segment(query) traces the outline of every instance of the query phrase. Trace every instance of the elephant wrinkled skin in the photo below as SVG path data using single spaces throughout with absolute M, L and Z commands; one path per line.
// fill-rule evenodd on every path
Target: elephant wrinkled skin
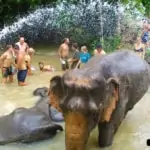
M 71 70 L 66 72 L 62 77 L 58 76 L 53 77 L 50 82 L 50 93 L 52 92 L 55 96 L 59 102 L 59 105 L 63 113 L 65 120 L 65 132 L 66 150 L 85 150 L 88 139 L 91 131 L 98 125 L 99 133 L 98 142 L 100 147 L 106 147 L 112 145 L 114 135 L 119 127 L 122 121 L 126 115 L 128 111 L 132 109 L 137 102 L 142 98 L 147 91 L 150 84 L 150 70 L 149 65 L 132 51 L 125 51 L 121 50 L 113 53 L 102 57 L 98 56 L 93 57 L 91 60 L 80 69 Z
M 53 123 L 49 113 L 49 107 L 48 100 L 49 102 L 48 95 L 48 88 L 44 87 L 42 88 L 37 88 L 33 93 L 33 95 L 38 96 L 38 95 L 41 97 L 39 101 L 33 107 L 29 108 L 18 108 L 8 115 L 0 117 L 0 145 L 15 142 L 21 142 L 26 143 L 33 142 L 50 138 L 56 135 L 58 130 L 63 131 L 63 128 L 59 125 Z

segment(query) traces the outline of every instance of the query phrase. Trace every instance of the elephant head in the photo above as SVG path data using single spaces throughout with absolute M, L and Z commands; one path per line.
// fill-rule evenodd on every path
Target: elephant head
M 65 132 L 66 150 L 85 150 L 86 144 L 91 131 L 98 123 L 104 121 L 109 122 L 111 118 L 112 113 L 115 108 L 118 98 L 119 81 L 115 78 L 110 78 L 106 79 L 101 75 L 92 74 L 94 75 L 90 77 L 86 76 L 88 75 L 81 74 L 80 70 L 76 71 L 71 71 L 67 73 L 65 73 L 63 77 L 57 76 L 53 77 L 50 82 L 50 90 L 57 98 L 58 103 L 59 101 L 59 105 L 62 110 L 65 120 Z

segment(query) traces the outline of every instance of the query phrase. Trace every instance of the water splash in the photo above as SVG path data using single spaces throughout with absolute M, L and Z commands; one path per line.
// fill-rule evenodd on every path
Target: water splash
M 45 41 L 54 42 L 59 42 L 63 37 L 68 36 L 74 39 L 78 36 L 83 43 L 87 40 L 88 37 L 103 37 L 101 36 L 107 37 L 112 36 L 116 34 L 118 18 L 121 14 L 118 10 L 118 9 L 109 5 L 105 3 L 102 7 L 98 6 L 102 4 L 98 2 L 100 1 L 99 0 L 95 0 L 87 4 L 83 3 L 79 3 L 78 5 L 68 4 L 64 2 L 58 5 L 54 8 L 47 7 L 38 9 L 26 16 L 22 18 L 18 19 L 18 21 L 14 23 L 10 26 L 6 26 L 1 30 L 0 35 L 0 41 L 1 45 L 5 45 L 7 43 L 11 43 L 16 42 L 16 41 L 20 35 L 26 36 L 24 37 L 30 41 L 27 42 L 32 43 Z M 99 26 L 103 23 L 103 28 Z M 100 8 L 104 8 L 101 12 Z M 78 35 L 82 35 L 84 36 L 80 36 Z M 103 16 L 102 18 L 100 17 Z

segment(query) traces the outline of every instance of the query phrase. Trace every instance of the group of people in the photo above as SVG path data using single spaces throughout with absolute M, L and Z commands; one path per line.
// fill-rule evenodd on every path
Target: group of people
M 27 43 L 25 41 L 24 37 L 20 37 L 19 41 L 13 45 L 7 45 L 6 50 L 1 56 L 0 59 L 0 65 L 2 72 L 2 83 L 12 83 L 14 74 L 17 72 L 17 76 L 18 84 L 19 86 L 23 86 L 27 85 L 25 81 L 27 76 L 28 75 L 32 75 L 31 62 L 33 56 L 35 52 L 33 48 L 29 47 Z M 80 68 L 81 65 L 87 63 L 91 57 L 90 53 L 89 53 L 87 48 L 84 44 L 80 49 L 77 43 L 72 43 L 70 47 L 70 41 L 69 38 L 65 38 L 60 46 L 58 50 L 58 54 L 60 59 L 61 67 L 63 71 L 70 69 L 75 69 Z M 141 36 L 137 38 L 137 40 L 135 44 L 134 45 L 134 51 L 143 59 L 144 59 L 145 53 L 145 48 L 149 46 L 150 46 L 150 44 L 148 41 L 148 34 L 150 31 L 150 24 L 143 23 L 143 32 Z M 50 65 L 45 65 L 44 62 L 39 62 L 39 68 L 42 72 L 47 71 L 53 71 L 56 69 Z M 101 45 L 99 44 L 93 52 L 94 56 L 99 55 L 105 55 L 106 53 L 103 49 Z M 73 52 L 73 54 L 70 58 L 70 49 L 71 48 Z
M 71 47 L 72 51 L 73 49 L 73 54 L 71 58 L 69 58 L 70 56 L 70 49 L 69 51 L 70 47 L 70 42 L 69 38 L 65 38 L 59 48 L 58 53 L 60 59 L 61 65 L 62 70 L 64 71 L 69 69 L 73 69 L 80 68 L 81 65 L 87 63 L 88 61 L 91 57 L 90 53 L 88 51 L 87 47 L 85 45 L 81 47 L 80 51 L 79 48 L 79 47 L 77 43 L 73 43 Z M 97 45 L 96 49 L 94 51 L 94 55 L 105 55 L 106 53 L 103 49 L 101 45 Z
M 17 76 L 18 84 L 19 86 L 23 86 L 27 85 L 25 81 L 27 75 L 32 75 L 31 66 L 31 60 L 34 53 L 35 52 L 33 48 L 30 48 L 26 42 L 25 41 L 24 37 L 20 37 L 19 41 L 13 45 L 7 45 L 6 47 L 6 51 L 1 55 L 0 60 L 0 65 L 2 73 L 2 82 L 3 84 L 8 83 L 12 83 L 13 81 L 13 77 L 16 72 L 17 72 Z

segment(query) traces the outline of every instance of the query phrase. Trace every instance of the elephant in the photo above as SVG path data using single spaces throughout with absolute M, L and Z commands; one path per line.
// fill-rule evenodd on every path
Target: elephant
M 129 111 L 133 109 L 133 108 L 145 94 L 149 88 L 150 82 L 150 70 L 149 65 L 132 51 L 128 50 L 120 50 L 104 56 L 103 57 L 95 56 L 80 69 L 76 69 L 67 71 L 61 76 L 54 76 L 50 81 L 50 94 L 54 95 L 63 113 L 64 118 L 65 122 L 65 140 L 66 150 L 85 150 L 88 139 L 92 130 L 98 125 L 98 142 L 99 146 L 104 148 L 112 145 L 114 136 L 123 120 Z
M 33 107 L 29 108 L 25 108 L 21 107 L 16 109 L 11 113 L 9 115 L 3 116 L 0 117 L 0 145 L 2 145 L 15 142 L 28 143 L 42 140 L 54 137 L 57 133 L 57 131 L 63 131 L 63 130 L 62 126 L 54 123 L 50 116 L 48 100 L 48 88 L 44 87 L 42 88 L 37 88 L 33 93 L 33 95 L 40 95 L 41 97 L 40 99 Z
M 60 110 L 57 110 L 51 103 L 50 105 L 50 100 L 48 96 L 49 89 L 46 87 L 42 87 L 40 88 L 36 88 L 38 89 L 34 90 L 33 95 L 36 96 L 40 96 L 40 100 L 38 100 L 38 101 L 35 105 L 36 108 L 40 109 L 40 111 L 44 112 L 47 116 L 51 117 L 51 119 L 55 122 L 60 122 L 64 121 L 64 118 L 61 112 L 58 111 Z

